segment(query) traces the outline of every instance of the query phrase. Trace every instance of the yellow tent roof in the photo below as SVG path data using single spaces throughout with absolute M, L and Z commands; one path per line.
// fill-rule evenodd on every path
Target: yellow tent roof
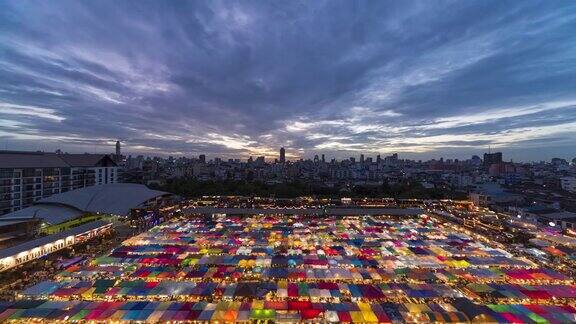
M 425 304 L 418 304 L 408 303 L 403 305 L 406 307 L 409 312 L 412 313 L 430 312 L 431 311 L 429 307 Z
M 349 312 L 353 322 L 360 323 L 366 322 L 363 316 L 361 311 L 351 311 Z
M 251 309 L 255 310 L 256 309 L 264 309 L 264 301 L 256 300 L 255 300 L 252 302 Z
M 374 313 L 370 310 L 362 310 L 361 312 L 363 317 L 366 322 L 378 322 L 378 319 Z
M 357 305 L 360 309 L 360 310 L 364 311 L 362 310 L 371 310 L 371 308 L 370 304 L 369 304 L 365 302 L 358 302 Z

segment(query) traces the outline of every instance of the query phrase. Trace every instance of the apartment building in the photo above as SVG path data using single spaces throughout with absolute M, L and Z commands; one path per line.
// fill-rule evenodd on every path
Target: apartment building
M 90 186 L 117 182 L 118 167 L 110 156 L 102 154 L 61 154 L 37 152 L 0 151 L 0 215 L 31 206 L 35 202 L 51 195 Z

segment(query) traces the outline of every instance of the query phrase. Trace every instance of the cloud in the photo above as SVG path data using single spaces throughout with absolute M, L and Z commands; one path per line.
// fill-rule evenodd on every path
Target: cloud
M 320 152 L 342 157 L 348 154 L 401 152 L 416 157 L 469 154 L 491 145 L 518 157 L 521 148 L 542 147 L 521 158 L 536 159 L 554 154 L 576 155 L 571 140 L 576 140 L 576 133 L 569 128 L 575 122 L 576 42 L 572 34 L 576 27 L 576 5 L 569 2 L 435 2 L 349 2 L 345 1 L 287 2 L 179 2 L 105 1 L 89 2 L 63 1 L 47 4 L 24 1 L 5 1 L 0 6 L 0 133 L 11 147 L 29 148 L 40 137 L 44 149 L 112 151 L 116 139 L 122 140 L 126 152 L 151 154 L 216 155 L 224 156 L 273 155 L 284 145 L 292 155 L 310 156 Z M 546 150 L 547 137 L 566 150 Z
M 27 106 L 22 105 L 10 104 L 0 102 L 0 115 L 6 120 L 10 120 L 13 116 L 19 117 L 23 116 L 27 117 L 36 118 L 48 119 L 57 122 L 61 122 L 64 118 L 57 116 L 55 110 L 41 107 Z

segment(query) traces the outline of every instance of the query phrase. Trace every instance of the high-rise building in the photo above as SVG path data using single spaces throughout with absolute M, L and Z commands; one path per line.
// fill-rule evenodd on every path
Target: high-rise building
M 119 166 L 121 171 L 123 171 L 123 170 L 126 166 L 124 159 L 124 158 L 122 155 L 121 149 L 121 145 L 120 141 L 117 141 L 115 145 L 115 154 L 111 156 L 115 163 Z
M 360 163 L 364 163 L 365 157 L 364 159 L 364 154 L 361 154 L 360 157 Z
M 325 158 L 325 154 L 323 154 L 322 153 L 321 158 L 322 163 L 325 163 L 326 162 Z
M 488 167 L 493 164 L 501 163 L 502 161 L 502 153 L 500 152 L 496 152 L 494 153 L 485 153 L 483 162 L 484 166 L 488 166 Z
M 121 155 L 121 145 L 120 141 L 117 141 L 116 144 L 116 156 L 118 159 Z
M 390 156 L 385 157 L 384 160 L 385 163 L 388 164 L 394 165 L 398 163 L 398 155 L 399 154 L 395 153 Z
M 206 163 L 206 156 L 204 154 L 200 154 L 202 155 L 199 155 L 199 161 L 202 163 Z
M 34 202 L 52 195 L 91 186 L 118 182 L 118 167 L 111 156 L 100 154 L 61 154 L 38 152 L 2 151 L 0 155 L 0 215 L 31 206 Z
M 285 151 L 284 147 L 281 147 L 280 150 L 280 154 L 279 159 L 280 163 L 285 163 L 286 161 L 285 155 Z

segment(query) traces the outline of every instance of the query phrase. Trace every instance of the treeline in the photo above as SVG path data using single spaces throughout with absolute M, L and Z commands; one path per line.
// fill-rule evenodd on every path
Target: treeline
M 373 186 L 362 185 L 331 187 L 305 182 L 295 182 L 276 184 L 267 184 L 263 182 L 235 181 L 199 181 L 191 179 L 176 179 L 168 181 L 164 186 L 151 186 L 151 188 L 166 191 L 188 198 L 216 195 L 227 195 L 250 196 L 284 198 L 293 198 L 302 196 L 331 197 L 335 198 L 344 197 L 368 197 L 375 198 L 379 197 L 400 198 L 431 199 L 443 199 L 447 198 L 460 199 L 466 198 L 466 194 L 440 189 L 427 189 L 417 182 L 406 182 Z

